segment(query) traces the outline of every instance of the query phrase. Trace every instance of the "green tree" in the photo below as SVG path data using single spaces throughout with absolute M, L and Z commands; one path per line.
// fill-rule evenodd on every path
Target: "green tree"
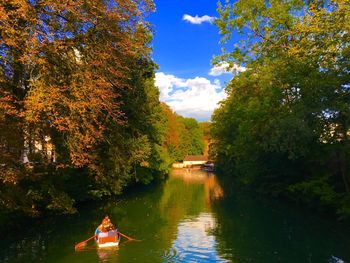
M 183 160 L 185 156 L 190 155 L 198 155 L 203 154 L 204 148 L 204 139 L 203 130 L 195 119 L 191 118 L 187 118 L 180 116 L 175 113 L 165 104 L 163 104 L 163 110 L 166 116 L 167 122 L 165 146 L 173 162 Z
M 193 118 L 187 118 L 180 116 L 178 118 L 178 122 L 183 124 L 185 129 L 185 130 L 182 134 L 182 143 L 187 149 L 185 152 L 186 155 L 199 155 L 203 154 L 204 146 L 204 136 L 203 131 L 198 122 Z
M 237 175 L 238 180 L 269 193 L 291 195 L 311 204 L 320 204 L 337 211 L 340 215 L 349 215 L 349 207 L 346 203 L 349 197 L 349 164 L 345 160 L 349 159 L 349 88 L 350 80 L 348 72 L 349 68 L 349 19 L 350 4 L 346 1 L 238 1 L 219 6 L 220 17 L 216 22 L 223 36 L 223 44 L 228 45 L 233 31 L 241 33 L 242 39 L 233 49 L 225 51 L 221 56 L 217 57 L 216 62 L 224 61 L 232 65 L 243 64 L 248 70 L 235 76 L 227 87 L 228 97 L 214 114 L 212 131 L 215 142 L 215 153 L 219 163 L 229 171 Z

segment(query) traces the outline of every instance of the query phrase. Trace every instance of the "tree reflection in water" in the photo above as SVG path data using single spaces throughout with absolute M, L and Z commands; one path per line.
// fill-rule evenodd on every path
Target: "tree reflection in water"
M 174 169 L 171 174 L 171 177 L 178 178 L 182 180 L 186 184 L 195 184 L 204 185 L 205 202 L 209 207 L 213 201 L 218 200 L 222 198 L 224 194 L 223 190 L 218 181 L 216 176 L 211 173 L 205 172 L 199 169 L 189 169 L 183 168 L 185 169 Z
M 215 176 L 199 170 L 178 169 L 173 171 L 167 180 L 159 184 L 136 190 L 118 200 L 93 204 L 78 215 L 62 217 L 54 217 L 27 229 L 7 236 L 0 241 L 0 263 L 45 262 L 55 263 L 138 262 L 146 263 L 163 262 L 277 262 L 333 262 L 339 257 L 347 262 L 350 257 L 349 246 L 350 232 L 345 228 L 313 216 L 308 212 L 302 211 L 298 208 L 293 209 L 285 203 L 276 202 L 243 192 L 232 186 L 232 182 L 219 182 Z M 95 228 L 105 214 L 108 214 L 120 231 L 141 241 L 137 242 L 127 242 L 123 239 L 118 250 L 96 250 L 96 245 L 91 241 L 82 253 L 74 251 L 74 244 L 92 235 Z M 221 186 L 225 186 L 224 191 Z
M 226 262 L 226 260 L 219 256 L 216 250 L 217 243 L 213 234 L 214 230 L 217 226 L 217 221 L 214 214 L 211 211 L 211 206 L 214 201 L 223 197 L 223 191 L 215 176 L 197 169 L 178 169 L 173 171 L 164 189 L 164 194 L 161 201 L 162 207 L 169 212 L 173 220 L 178 221 L 174 224 L 177 228 L 177 233 L 172 245 L 172 250 L 176 251 L 176 257 L 171 259 L 180 260 L 186 262 Z M 171 202 L 176 199 L 176 204 Z

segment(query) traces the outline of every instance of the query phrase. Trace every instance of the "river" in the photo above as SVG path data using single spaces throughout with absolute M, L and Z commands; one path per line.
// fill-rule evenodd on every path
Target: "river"
M 227 191 L 220 185 L 215 175 L 196 170 L 175 170 L 165 182 L 127 195 L 121 200 L 108 202 L 102 205 L 87 207 L 78 215 L 48 219 L 40 224 L 28 225 L 23 226 L 23 231 L 15 231 L 0 240 L 0 263 L 35 262 L 66 263 L 117 262 L 230 262 L 236 263 L 247 262 L 271 263 L 276 262 L 306 263 L 313 262 L 350 262 L 350 229 L 335 224 L 331 219 L 324 219 L 308 210 L 295 207 L 289 204 L 236 192 L 229 186 Z M 140 241 L 129 241 L 123 240 L 118 249 L 97 249 L 92 242 L 79 253 L 74 250 L 74 244 L 91 236 L 105 214 L 109 215 L 122 233 L 138 239 Z

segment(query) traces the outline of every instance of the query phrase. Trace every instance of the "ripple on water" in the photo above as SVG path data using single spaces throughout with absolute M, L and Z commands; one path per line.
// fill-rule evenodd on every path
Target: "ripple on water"
M 212 231 L 212 229 L 216 227 L 216 220 L 211 213 L 201 213 L 198 217 L 184 220 L 179 223 L 178 228 L 176 240 L 173 243 L 172 250 L 174 250 L 173 254 L 177 256 L 171 260 L 167 260 L 166 262 L 227 262 L 229 261 L 220 256 L 217 251 L 216 248 L 217 243 L 214 236 L 210 234 Z
M 163 256 L 164 262 L 179 262 L 180 260 L 178 253 L 177 253 L 176 249 L 172 248 L 168 249 L 170 250 L 165 251 L 165 252 Z

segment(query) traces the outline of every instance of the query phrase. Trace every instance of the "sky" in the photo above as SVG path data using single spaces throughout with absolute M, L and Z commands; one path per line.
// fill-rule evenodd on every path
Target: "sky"
M 218 2 L 214 0 L 188 1 L 155 0 L 156 8 L 156 12 L 150 15 L 149 21 L 153 24 L 154 33 L 154 37 L 152 45 L 153 49 L 153 53 L 152 57 L 159 67 L 156 73 L 155 82 L 160 91 L 160 100 L 166 103 L 177 113 L 186 117 L 192 117 L 200 121 L 209 121 L 214 109 L 218 106 L 218 102 L 225 98 L 224 85 L 232 78 L 233 74 L 226 69 L 226 64 L 222 64 L 214 67 L 211 63 L 214 55 L 219 55 L 221 51 L 219 31 L 213 23 L 214 18 L 218 16 L 216 10 Z M 240 68 L 237 70 L 244 70 L 244 68 Z

